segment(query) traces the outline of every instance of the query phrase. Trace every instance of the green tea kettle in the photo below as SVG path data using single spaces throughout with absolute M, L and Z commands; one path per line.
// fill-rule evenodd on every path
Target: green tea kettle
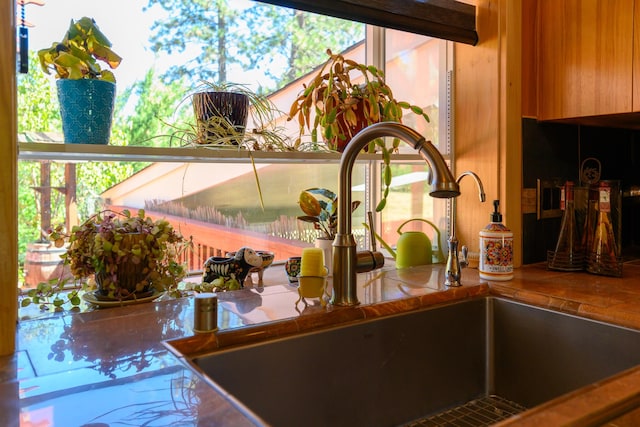
M 399 226 L 397 231 L 400 236 L 397 242 L 395 252 L 376 232 L 374 234 L 376 238 L 387 251 L 392 255 L 395 260 L 396 268 L 399 269 L 422 265 L 432 264 L 433 260 L 433 251 L 431 242 L 428 236 L 422 232 L 418 231 L 408 231 L 402 232 L 402 227 L 408 223 L 414 221 L 422 221 L 432 226 L 435 230 L 438 244 L 438 250 L 436 254 L 436 263 L 444 262 L 444 257 L 440 248 L 440 231 L 433 223 L 425 219 L 415 218 L 406 221 Z

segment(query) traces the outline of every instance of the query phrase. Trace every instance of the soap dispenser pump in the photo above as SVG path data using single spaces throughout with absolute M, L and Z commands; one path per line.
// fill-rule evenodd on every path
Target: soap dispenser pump
M 506 226 L 502 224 L 502 216 L 499 210 L 499 200 L 493 200 L 494 210 L 490 215 L 490 223 L 483 229 L 479 233 L 480 246 L 479 273 L 480 278 L 487 280 L 504 281 L 513 279 L 513 234 Z

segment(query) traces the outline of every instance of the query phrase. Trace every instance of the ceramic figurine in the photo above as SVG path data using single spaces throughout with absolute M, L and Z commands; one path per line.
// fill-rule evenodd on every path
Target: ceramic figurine
M 248 275 L 246 280 L 251 284 L 253 283 L 251 279 L 251 273 L 258 273 L 258 284 L 261 285 L 263 284 L 263 276 L 264 270 L 272 264 L 275 257 L 274 252 L 261 250 L 255 250 L 256 254 L 262 258 L 262 262 L 260 266 L 251 268 Z M 235 257 L 238 252 L 226 252 L 227 257 Z
M 251 269 L 262 266 L 263 260 L 262 256 L 252 249 L 247 247 L 242 247 L 237 251 L 233 257 L 211 257 L 205 262 L 202 281 L 210 283 L 218 277 L 233 278 L 239 282 L 242 287 L 244 282 Z

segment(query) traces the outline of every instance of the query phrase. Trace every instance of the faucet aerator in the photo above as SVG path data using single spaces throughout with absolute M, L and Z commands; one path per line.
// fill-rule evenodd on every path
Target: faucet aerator
M 460 191 L 452 190 L 434 190 L 429 193 L 430 196 L 436 198 L 452 198 L 456 197 L 460 195 Z

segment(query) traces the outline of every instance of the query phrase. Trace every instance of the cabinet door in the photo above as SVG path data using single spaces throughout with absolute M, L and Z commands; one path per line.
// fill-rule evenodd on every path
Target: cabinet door
M 634 6 L 634 21 L 635 25 L 634 29 L 633 46 L 633 112 L 640 112 L 640 0 L 636 0 Z
M 540 0 L 539 5 L 538 38 L 539 59 L 538 118 L 544 120 L 571 118 L 631 112 L 633 91 L 633 33 L 634 0 Z

